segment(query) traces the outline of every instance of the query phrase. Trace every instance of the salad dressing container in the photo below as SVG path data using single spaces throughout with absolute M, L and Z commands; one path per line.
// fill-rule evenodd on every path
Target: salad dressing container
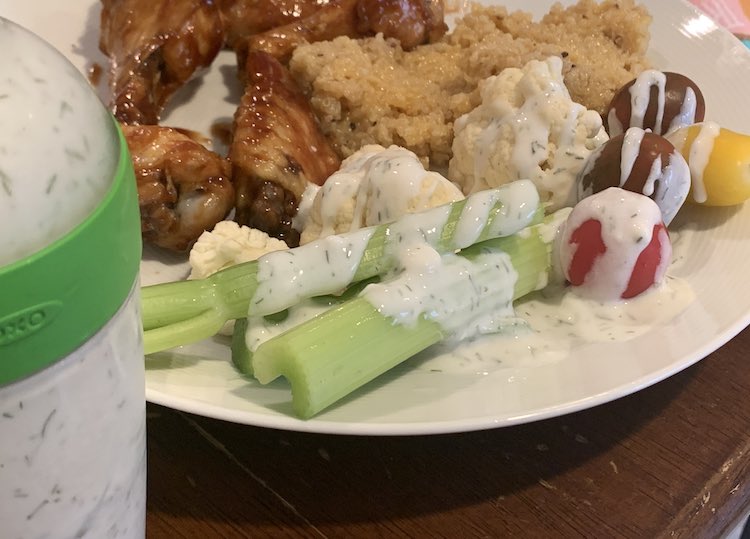
M 140 228 L 135 179 L 127 146 L 117 125 L 84 78 L 64 56 L 34 34 L 0 16 L 0 165 L 0 534 L 4 539 L 144 537 L 146 484 L 145 405 L 144 362 L 138 296 L 138 270 L 141 252 Z

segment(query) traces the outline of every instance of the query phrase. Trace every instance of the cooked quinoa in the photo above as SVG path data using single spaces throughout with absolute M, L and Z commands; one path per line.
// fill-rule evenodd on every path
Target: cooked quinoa
M 450 158 L 454 120 L 479 104 L 477 82 L 508 67 L 520 67 L 530 60 L 556 55 L 564 59 L 565 82 L 574 101 L 603 113 L 616 90 L 648 66 L 645 58 L 651 18 L 646 9 L 630 0 L 582 0 L 567 9 L 556 5 L 538 22 L 525 12 L 509 12 L 504 8 L 475 6 L 442 41 L 404 52 L 397 42 L 379 36 L 358 40 L 345 37 L 298 47 L 289 63 L 292 73 L 308 94 L 324 131 L 342 157 L 349 156 L 365 144 L 398 145 L 406 147 L 435 166 L 445 166 Z

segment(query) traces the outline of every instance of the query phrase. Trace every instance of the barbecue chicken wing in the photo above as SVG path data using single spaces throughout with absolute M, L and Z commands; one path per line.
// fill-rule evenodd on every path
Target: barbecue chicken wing
M 170 128 L 157 126 L 124 126 L 123 130 L 133 161 L 138 189 L 142 234 L 145 241 L 173 250 L 180 251 L 187 250 L 204 230 L 212 229 L 215 224 L 225 218 L 234 205 L 234 190 L 230 177 L 230 167 L 229 162 L 179 131 Z
M 320 185 L 340 166 L 339 158 L 321 132 L 308 102 L 286 69 L 269 54 L 251 50 L 247 57 L 245 71 L 247 86 L 234 118 L 234 131 L 229 153 L 236 191 L 236 208 L 235 221 L 259 229 L 284 240 L 291 246 L 298 245 L 299 235 L 292 227 L 292 220 L 296 213 L 301 196 L 310 182 Z
M 119 121 L 128 124 L 156 124 L 167 99 L 200 69 L 209 65 L 223 45 L 224 35 L 222 19 L 218 8 L 213 0 L 102 0 L 100 48 L 110 59 L 111 68 L 110 79 L 113 112 Z
M 226 34 L 226 45 L 234 49 L 238 43 L 252 35 L 260 33 L 307 17 L 329 3 L 330 0 L 218 0 L 219 6 L 223 20 Z
M 444 21 L 443 5 L 442 0 L 358 0 L 357 7 L 358 30 L 361 35 L 373 35 L 382 32 L 386 38 L 394 38 L 400 41 L 402 48 L 406 50 L 411 49 L 423 43 L 436 41 L 442 37 L 448 29 Z
M 281 26 L 256 34 L 247 36 L 244 40 L 237 40 L 234 47 L 238 54 L 238 61 L 240 66 L 244 65 L 244 60 L 249 50 L 260 50 L 268 53 L 283 62 L 287 61 L 297 46 L 303 43 L 329 40 L 339 36 L 346 36 L 355 38 L 370 36 L 382 32 L 386 38 L 397 38 L 404 49 L 410 49 L 429 41 L 435 41 L 442 37 L 447 29 L 443 19 L 443 7 L 442 0 L 331 0 L 327 4 L 308 16 Z

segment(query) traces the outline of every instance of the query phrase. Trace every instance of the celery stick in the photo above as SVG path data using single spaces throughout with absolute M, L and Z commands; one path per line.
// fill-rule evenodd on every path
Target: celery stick
M 271 329 L 272 334 L 279 334 L 289 329 L 293 326 L 313 317 L 318 313 L 323 312 L 333 306 L 356 297 L 368 283 L 377 281 L 377 278 L 371 278 L 353 284 L 342 293 L 338 295 L 329 295 L 312 298 L 308 302 L 313 306 L 319 306 L 311 313 L 303 313 L 300 318 L 300 311 L 303 307 L 298 305 L 282 313 L 260 317 L 237 319 L 234 326 L 231 344 L 231 359 L 236 369 L 241 373 L 247 375 L 253 375 L 252 360 L 253 350 L 249 349 L 247 344 L 249 336 L 248 330 L 251 325 L 261 324 L 266 333 Z M 267 335 L 263 341 L 270 339 Z
M 438 323 L 420 317 L 415 326 L 401 325 L 382 315 L 362 297 L 345 303 L 260 345 L 253 357 L 254 376 L 264 385 L 281 375 L 291 384 L 293 408 L 300 418 L 309 418 L 408 358 L 443 339 L 444 331 Z M 518 234 L 504 238 L 489 240 L 461 252 L 467 256 L 475 256 L 485 250 L 499 250 L 509 254 L 518 276 L 514 288 L 514 300 L 545 285 L 550 268 L 551 240 L 542 233 L 541 224 Z
M 248 326 L 248 322 L 247 318 L 240 318 L 235 321 L 231 342 L 231 360 L 235 367 L 240 373 L 245 374 L 252 375 L 252 354 L 246 345 L 245 340 L 245 333 Z
M 141 291 L 142 315 L 143 326 L 146 331 L 187 321 L 208 311 L 218 311 L 224 319 L 218 327 L 228 320 L 246 316 L 249 298 L 253 295 L 257 287 L 257 262 L 251 261 L 224 269 L 204 279 L 179 281 L 143 287 Z
M 250 314 L 251 302 L 258 288 L 258 262 L 252 261 L 225 269 L 205 279 L 149 286 L 142 289 L 141 297 L 144 331 L 144 347 L 147 354 L 175 346 L 200 340 L 217 332 L 225 321 L 255 314 L 264 315 L 273 313 L 257 309 Z M 471 208 L 492 201 L 486 220 L 478 223 L 476 241 L 511 234 L 517 231 L 517 226 L 539 221 L 543 215 L 533 183 L 523 180 L 494 190 L 478 193 L 450 205 L 448 219 L 444 220 L 443 208 L 433 208 L 420 213 L 427 217 L 431 217 L 439 233 L 432 239 L 434 247 L 443 252 L 450 252 L 469 246 L 461 244 L 468 238 L 457 233 L 459 222 L 473 222 Z M 350 282 L 355 282 L 379 275 L 393 268 L 395 261 L 389 248 L 396 230 L 415 215 L 410 214 L 393 223 L 375 227 Z M 329 288 L 322 290 L 304 290 L 303 297 L 337 293 L 339 285 L 332 282 Z M 303 257 L 306 251 L 315 248 L 315 244 L 326 245 L 327 237 L 293 250 Z M 267 253 L 264 258 L 288 256 L 288 251 Z M 469 208 L 469 220 L 461 221 L 465 208 Z M 528 204 L 535 197 L 536 202 L 532 207 Z M 285 303 L 279 310 L 292 307 Z
M 263 385 L 282 375 L 291 383 L 294 412 L 302 418 L 307 419 L 393 367 L 443 338 L 442 330 L 437 323 L 420 319 L 415 327 L 397 325 L 382 315 L 364 299 L 356 298 L 324 313 L 318 317 L 262 344 L 253 356 L 253 373 Z

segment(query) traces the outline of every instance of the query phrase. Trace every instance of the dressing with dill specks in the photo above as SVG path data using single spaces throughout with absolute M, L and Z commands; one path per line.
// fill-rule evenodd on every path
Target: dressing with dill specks
M 0 17 L 0 117 L 4 118 L 0 139 L 0 323 L 0 535 L 3 539 L 100 538 L 142 539 L 145 527 L 146 471 L 145 379 L 138 290 L 137 265 L 141 250 L 135 184 L 125 147 L 121 146 L 116 124 L 80 72 L 50 45 L 21 27 Z
M 66 234 L 91 213 L 107 192 L 118 153 L 112 137 L 89 135 L 95 132 L 114 132 L 112 118 L 88 86 L 81 84 L 81 76 L 70 63 L 60 61 L 46 45 L 21 28 L 0 17 L 0 47 L 4 52 L 0 61 L 0 115 L 3 119 L 3 128 L 0 132 L 0 219 L 5 231 L 0 237 L 0 266 L 13 262 L 38 250 Z

